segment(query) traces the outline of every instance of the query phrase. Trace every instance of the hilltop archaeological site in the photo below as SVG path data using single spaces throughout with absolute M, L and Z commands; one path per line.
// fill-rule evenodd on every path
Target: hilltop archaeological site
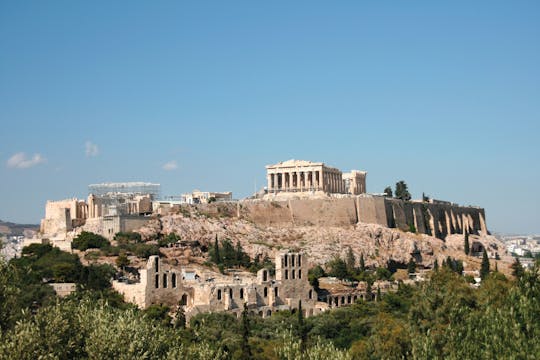
M 375 289 L 379 292 L 393 291 L 397 283 L 392 281 L 346 284 L 334 278 L 326 278 L 317 288 L 308 281 L 308 271 L 316 265 L 324 266 L 337 257 L 352 253 L 357 260 L 362 258 L 366 267 L 382 267 L 392 264 L 404 265 L 413 261 L 417 269 L 414 274 L 405 275 L 402 280 L 408 282 L 420 281 L 435 265 L 450 257 L 463 261 L 464 270 L 476 278 L 480 263 L 477 255 L 484 250 L 503 272 L 511 260 L 501 243 L 488 233 L 484 209 L 431 199 L 405 200 L 379 194 L 369 194 L 366 190 L 367 171 L 353 170 L 346 173 L 320 162 L 290 160 L 266 166 L 267 187 L 247 199 L 233 200 L 232 192 L 207 192 L 198 190 L 175 197 L 160 197 L 160 184 L 144 183 L 110 183 L 90 185 L 87 199 L 70 199 L 47 202 L 39 234 L 24 243 L 49 243 L 66 251 L 77 253 L 83 261 L 115 264 L 117 256 L 89 256 L 93 249 L 82 251 L 73 249 L 73 240 L 83 232 L 89 232 L 103 236 L 114 244 L 117 234 L 136 233 L 144 244 L 160 244 L 160 238 L 174 238 L 160 247 L 160 254 L 144 258 L 128 255 L 130 270 L 111 280 L 113 286 L 124 298 L 142 308 L 155 304 L 182 307 L 188 318 L 198 313 L 213 311 L 228 311 L 239 315 L 246 303 L 250 312 L 266 317 L 277 311 L 296 309 L 300 301 L 307 316 L 335 307 L 348 305 L 359 299 L 376 299 Z M 268 266 L 256 270 L 219 268 L 210 261 L 210 252 L 224 240 L 242 249 L 252 259 L 267 259 Z M 472 250 L 470 256 L 463 253 L 463 238 L 469 236 Z

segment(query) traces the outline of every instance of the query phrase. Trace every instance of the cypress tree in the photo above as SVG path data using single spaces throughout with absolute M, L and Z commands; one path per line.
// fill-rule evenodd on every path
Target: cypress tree
M 298 334 L 301 342 L 300 343 L 300 351 L 302 354 L 305 353 L 307 346 L 307 329 L 304 321 L 304 317 L 302 308 L 302 304 L 301 300 L 299 300 L 298 309 Z
M 522 276 L 524 274 L 524 270 L 523 267 L 520 262 L 519 258 L 516 257 L 514 262 L 511 266 L 512 270 L 512 275 L 516 277 L 519 280 Z
M 360 271 L 363 272 L 365 271 L 365 263 L 363 253 L 361 253 L 361 256 L 359 261 Z
M 355 271 L 355 266 L 356 260 L 353 252 L 351 247 L 349 245 L 348 250 L 348 251 L 346 255 L 346 261 L 347 269 L 348 271 L 351 276 L 354 275 Z
M 247 303 L 244 303 L 244 307 L 242 313 L 242 342 L 241 347 L 242 355 L 242 359 L 251 359 L 253 358 L 250 346 L 249 345 L 250 326 L 249 322 L 248 313 Z
M 490 265 L 486 250 L 484 248 L 483 252 L 481 265 L 480 274 L 481 279 L 484 279 L 489 275 Z
M 469 255 L 470 253 L 469 236 L 468 231 L 465 231 L 464 240 L 464 251 L 466 255 Z
M 217 264 L 221 264 L 222 261 L 221 258 L 219 250 L 218 236 L 216 235 L 214 245 L 214 262 Z
M 410 259 L 407 266 L 408 272 L 410 274 L 415 272 L 416 270 L 416 265 L 415 261 L 411 258 Z
M 435 259 L 433 269 L 436 271 L 438 271 L 439 268 L 438 259 Z

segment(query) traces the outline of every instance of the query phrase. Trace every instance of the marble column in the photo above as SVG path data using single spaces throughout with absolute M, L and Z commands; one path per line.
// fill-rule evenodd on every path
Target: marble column
M 269 174 L 267 176 L 267 192 L 269 193 L 271 191 L 272 187 L 272 176 L 273 175 Z

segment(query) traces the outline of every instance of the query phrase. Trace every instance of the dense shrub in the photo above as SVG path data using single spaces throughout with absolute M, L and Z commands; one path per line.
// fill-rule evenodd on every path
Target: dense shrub
M 110 246 L 110 242 L 107 239 L 100 235 L 89 232 L 84 231 L 74 239 L 72 243 L 72 248 L 84 251 L 90 248 L 96 248 L 101 249 Z

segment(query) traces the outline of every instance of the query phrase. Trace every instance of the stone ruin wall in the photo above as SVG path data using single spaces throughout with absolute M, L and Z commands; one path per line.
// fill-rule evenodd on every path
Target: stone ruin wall
M 466 230 L 471 234 L 488 233 L 484 209 L 476 207 L 467 207 L 444 202 L 425 203 L 405 201 L 380 196 L 360 195 L 341 198 L 317 199 L 302 199 L 283 201 L 243 201 L 235 203 L 227 203 L 196 205 L 198 210 L 204 213 L 215 216 L 239 217 L 263 226 L 348 226 L 360 223 L 372 223 L 391 228 L 397 228 L 406 231 L 412 226 L 420 233 L 428 234 L 443 239 L 449 234 L 462 233 Z
M 297 308 L 301 299 L 306 316 L 314 315 L 326 309 L 326 304 L 320 304 L 317 300 L 317 294 L 308 281 L 308 271 L 309 265 L 304 255 L 296 253 L 281 254 L 276 257 L 276 275 L 272 277 L 267 269 L 258 270 L 257 277 L 238 282 L 232 275 L 226 283 L 222 281 L 217 283 L 203 279 L 186 281 L 182 277 L 182 273 L 178 267 L 172 266 L 156 256 L 150 257 L 145 268 L 139 270 L 140 282 L 130 284 L 118 281 L 113 281 L 113 288 L 123 295 L 126 301 L 131 302 L 144 309 L 153 304 L 166 304 L 170 306 L 180 305 L 184 307 L 187 320 L 198 313 L 214 311 L 225 311 L 236 314 L 238 318 L 243 310 L 243 304 L 246 303 L 250 313 L 264 317 L 270 316 L 273 312 L 281 310 L 289 310 Z

